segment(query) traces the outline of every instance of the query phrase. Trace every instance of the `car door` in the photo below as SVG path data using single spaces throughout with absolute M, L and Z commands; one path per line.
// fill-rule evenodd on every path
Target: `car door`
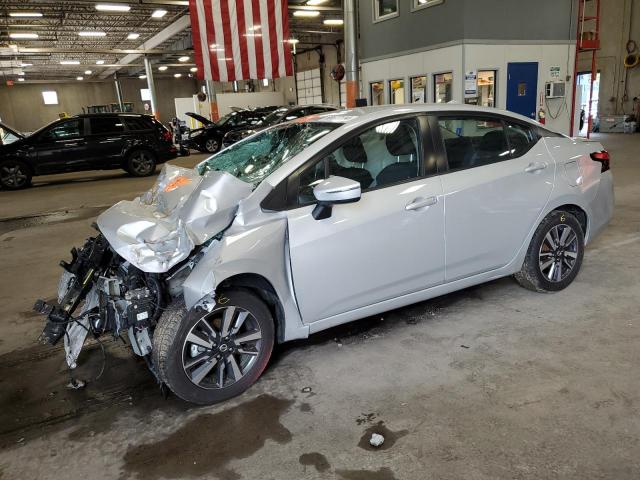
M 305 323 L 309 323 L 434 286 L 444 281 L 444 214 L 441 184 L 432 155 L 428 155 L 428 162 L 424 161 L 424 151 L 431 152 L 430 136 L 423 134 L 429 127 L 425 118 L 410 117 L 369 126 L 359 133 L 353 133 L 334 149 L 299 170 L 289 178 L 288 196 L 295 204 L 287 211 L 290 255 L 293 281 L 300 310 Z M 359 181 L 363 192 L 360 200 L 354 203 L 333 205 L 331 217 L 316 221 L 311 214 L 315 203 L 312 190 L 315 184 L 331 174 Z
M 88 144 L 87 154 L 88 160 L 94 168 L 103 168 L 122 161 L 123 153 L 127 142 L 123 117 L 115 115 L 97 116 L 89 117 L 89 131 L 86 137 Z
M 36 151 L 39 173 L 51 173 L 61 171 L 70 171 L 87 168 L 88 164 L 87 157 L 87 143 L 84 137 L 84 118 L 73 118 L 55 123 L 39 134 L 33 145 Z
M 486 115 L 461 114 L 438 117 L 436 135 L 440 137 L 438 143 L 447 159 L 449 172 L 442 175 L 444 195 L 446 234 L 446 282 L 452 281 L 505 266 L 513 259 L 548 201 L 554 184 L 555 164 L 550 158 L 543 142 L 532 127 L 496 116 Z

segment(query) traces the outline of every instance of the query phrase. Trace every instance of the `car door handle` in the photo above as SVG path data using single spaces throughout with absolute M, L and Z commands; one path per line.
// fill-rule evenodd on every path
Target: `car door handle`
M 546 169 L 549 165 L 545 162 L 532 162 L 525 168 L 525 172 L 530 173 L 535 173 L 542 170 Z
M 420 197 L 415 199 L 411 202 L 405 206 L 405 210 L 409 211 L 416 210 L 434 205 L 438 202 L 437 196 L 430 196 L 432 197 L 422 198 Z

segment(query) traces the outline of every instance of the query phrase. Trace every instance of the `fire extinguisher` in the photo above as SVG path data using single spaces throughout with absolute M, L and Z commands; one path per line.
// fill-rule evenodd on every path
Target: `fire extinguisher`
M 538 112 L 538 122 L 544 125 L 546 122 L 546 114 L 544 109 L 542 108 L 540 108 Z

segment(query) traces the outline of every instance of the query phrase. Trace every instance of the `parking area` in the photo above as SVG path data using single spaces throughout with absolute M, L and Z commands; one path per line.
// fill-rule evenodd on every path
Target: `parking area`
M 520 288 L 510 277 L 334 328 L 278 347 L 264 375 L 248 392 L 223 404 L 199 408 L 169 395 L 166 399 L 143 363 L 119 340 L 92 341 L 82 356 L 76 377 L 88 383 L 83 390 L 71 390 L 61 348 L 36 344 L 44 319 L 30 310 L 36 298 L 53 299 L 60 271 L 58 262 L 93 232 L 90 225 L 98 214 L 117 200 L 133 198 L 151 186 L 154 178 L 132 178 L 121 172 L 88 172 L 36 178 L 32 189 L 0 193 L 0 272 L 2 312 L 0 327 L 0 479 L 222 478 L 389 480 L 410 478 L 441 479 L 639 478 L 640 466 L 640 285 L 640 172 L 638 135 L 596 135 L 611 154 L 616 196 L 615 216 L 609 227 L 586 250 L 584 264 L 575 282 L 559 294 L 539 294 Z M 386 442 L 376 450 L 367 443 L 372 432 L 383 433 Z M 205 156 L 195 155 L 173 162 L 192 167 Z

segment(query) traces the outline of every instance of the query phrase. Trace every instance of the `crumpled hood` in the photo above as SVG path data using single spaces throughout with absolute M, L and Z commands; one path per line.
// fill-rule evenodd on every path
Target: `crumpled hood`
M 251 194 L 253 186 L 225 172 L 209 171 L 201 177 L 195 169 L 189 169 L 166 164 L 152 189 L 131 201 L 121 201 L 102 213 L 97 220 L 98 227 L 115 251 L 142 271 L 158 273 L 165 272 L 189 256 L 194 247 L 203 243 L 216 235 L 230 224 L 235 216 L 239 202 Z

